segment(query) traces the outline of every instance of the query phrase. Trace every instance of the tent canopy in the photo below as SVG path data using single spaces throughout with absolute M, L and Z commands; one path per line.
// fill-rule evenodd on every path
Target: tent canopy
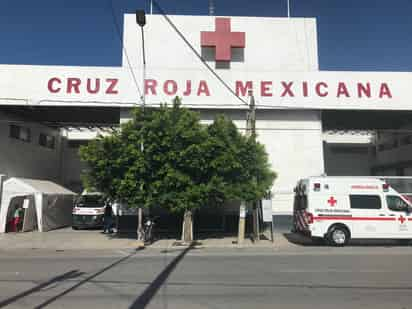
M 4 191 L 10 192 L 14 192 L 22 194 L 33 194 L 35 193 L 50 194 L 76 195 L 77 194 L 53 182 L 45 180 L 32 179 L 24 178 L 18 178 L 14 177 L 9 179 L 4 182 Z
M 7 223 L 10 219 L 10 216 L 16 206 L 14 201 L 21 201 L 22 196 L 30 201 L 27 201 L 28 208 L 27 215 L 24 221 L 28 225 L 34 228 L 36 225 L 39 231 L 46 231 L 69 225 L 71 224 L 71 215 L 75 193 L 51 181 L 34 179 L 19 178 L 13 177 L 3 182 L 3 189 L 1 201 L 0 218 L 0 233 L 6 232 Z

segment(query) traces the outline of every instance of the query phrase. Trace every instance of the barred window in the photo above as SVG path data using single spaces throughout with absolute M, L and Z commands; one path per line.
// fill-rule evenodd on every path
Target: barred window
M 9 134 L 10 138 L 14 138 L 22 141 L 29 142 L 31 141 L 31 133 L 30 128 L 20 126 L 16 125 L 10 125 L 9 129 Z
M 39 138 L 39 145 L 47 148 L 54 149 L 55 147 L 55 138 L 54 136 L 43 133 L 40 133 Z

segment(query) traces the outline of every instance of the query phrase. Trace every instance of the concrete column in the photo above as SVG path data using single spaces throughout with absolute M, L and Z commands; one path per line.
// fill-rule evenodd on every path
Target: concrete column
M 6 179 L 7 176 L 3 174 L 0 174 L 0 210 L 2 206 L 1 204 L 2 200 L 3 188 L 3 184 Z

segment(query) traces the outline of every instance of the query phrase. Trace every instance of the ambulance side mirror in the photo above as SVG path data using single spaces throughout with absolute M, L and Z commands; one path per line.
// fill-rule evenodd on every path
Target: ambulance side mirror
M 412 207 L 411 206 L 407 206 L 406 211 L 409 215 L 412 211 Z

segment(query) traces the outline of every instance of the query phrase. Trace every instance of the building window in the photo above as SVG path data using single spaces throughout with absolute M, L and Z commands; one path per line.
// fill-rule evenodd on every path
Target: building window
M 54 149 L 55 147 L 55 138 L 54 136 L 43 133 L 40 133 L 39 138 L 39 145 L 47 148 Z
M 381 200 L 379 196 L 375 195 L 350 195 L 350 205 L 351 209 L 381 209 Z
M 412 144 L 412 136 L 410 135 L 402 137 L 400 141 L 400 145 L 407 145 Z
M 350 146 L 345 147 L 343 146 L 333 146 L 330 148 L 333 153 L 348 154 L 368 154 L 369 152 L 369 147 L 365 146 L 350 147 Z
M 393 142 L 391 143 L 386 143 L 378 145 L 378 150 L 380 151 L 384 151 L 393 149 L 395 147 L 395 143 Z
M 10 125 L 10 137 L 13 138 L 18 139 L 22 141 L 29 142 L 31 141 L 31 135 L 30 128 L 18 126 L 19 125 Z
M 69 140 L 68 142 L 68 146 L 69 148 L 73 148 L 75 149 L 81 147 L 79 146 L 87 145 L 89 141 L 90 140 Z

